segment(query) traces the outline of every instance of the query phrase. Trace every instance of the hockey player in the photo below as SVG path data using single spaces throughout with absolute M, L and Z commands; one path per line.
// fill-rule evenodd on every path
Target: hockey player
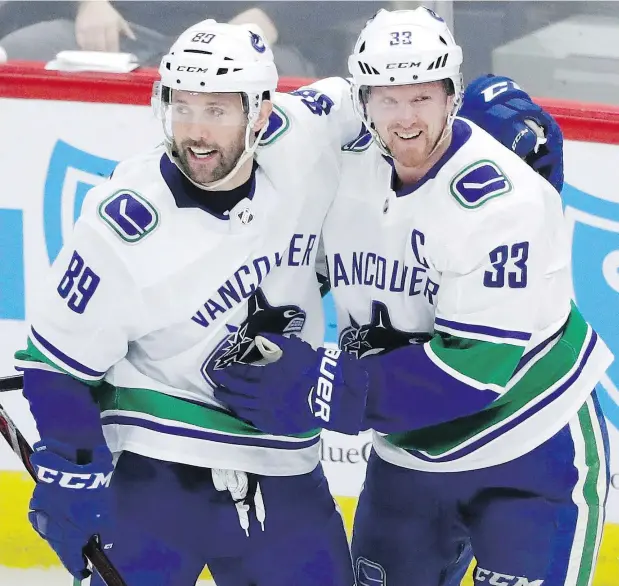
M 233 365 L 218 372 L 218 395 L 241 417 L 270 433 L 301 433 L 316 426 L 349 433 L 374 428 L 373 448 L 355 519 L 352 552 L 359 586 L 433 586 L 458 584 L 474 552 L 476 558 L 475 583 L 562 586 L 590 585 L 602 531 L 608 483 L 608 439 L 594 388 L 613 357 L 571 301 L 569 244 L 558 192 L 523 161 L 474 124 L 456 116 L 460 101 L 462 53 L 444 22 L 424 7 L 412 11 L 380 12 L 361 33 L 349 61 L 356 107 L 371 136 L 345 148 L 340 188 L 323 229 L 331 286 L 338 312 L 339 350 L 313 347 L 297 338 L 268 334 L 256 338 L 267 365 Z M 488 103 L 503 93 L 519 95 L 511 81 L 489 79 L 479 87 Z
M 24 390 L 41 436 L 32 459 L 40 478 L 31 501 L 29 518 L 36 531 L 51 544 L 68 570 L 79 579 L 87 574 L 81 550 L 92 534 L 100 534 L 102 547 L 129 586 L 193 586 L 206 563 L 219 586 L 352 586 L 354 578 L 346 534 L 320 465 L 319 428 L 289 437 L 264 433 L 232 415 L 213 395 L 212 371 L 238 359 L 252 360 L 253 339 L 258 332 L 298 333 L 315 345 L 323 340 L 322 304 L 314 268 L 320 228 L 337 186 L 341 135 L 351 141 L 360 129 L 344 83 L 351 130 L 334 126 L 338 104 L 311 93 L 278 96 L 278 107 L 271 104 L 278 79 L 271 52 L 258 29 L 204 21 L 184 33 L 163 59 L 153 102 L 164 129 L 164 146 L 118 165 L 111 179 L 90 191 L 73 234 L 54 263 L 50 275 L 31 308 L 28 347 L 16 355 L 24 376 Z M 119 456 L 112 478 L 112 453 Z

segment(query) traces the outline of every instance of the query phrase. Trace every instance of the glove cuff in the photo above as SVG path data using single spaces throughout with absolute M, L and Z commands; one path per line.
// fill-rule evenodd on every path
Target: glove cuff
M 109 449 L 105 444 L 91 448 L 78 448 L 73 445 L 55 440 L 51 438 L 44 438 L 40 441 L 36 442 L 33 446 L 33 455 L 36 460 L 36 455 L 43 452 L 52 453 L 71 463 L 79 466 L 83 466 L 93 464 L 98 467 L 113 469 L 113 460 L 112 455 Z
M 73 447 L 75 453 L 79 447 L 93 450 L 97 447 L 105 444 L 100 418 L 100 411 L 91 394 L 91 389 L 85 384 L 63 373 L 27 368 L 24 372 L 24 397 L 29 401 L 31 412 L 36 422 L 40 437 L 46 441 L 53 439 L 60 444 L 65 444 Z

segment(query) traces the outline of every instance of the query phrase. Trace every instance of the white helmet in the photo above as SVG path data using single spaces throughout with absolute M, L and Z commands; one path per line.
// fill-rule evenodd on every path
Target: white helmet
M 170 157 L 179 167 L 177 154 L 172 151 L 173 138 L 166 114 L 170 101 L 172 89 L 199 93 L 201 92 L 240 93 L 248 122 L 245 137 L 245 151 L 231 172 L 225 177 L 207 185 L 198 185 L 199 187 L 213 189 L 232 177 L 247 159 L 252 156 L 267 125 L 256 137 L 253 128 L 259 116 L 265 92 L 274 92 L 278 83 L 278 75 L 271 49 L 266 45 L 263 33 L 257 25 L 230 25 L 210 19 L 194 25 L 182 33 L 162 60 L 159 70 L 161 80 L 154 83 L 151 103 L 156 115 L 163 123 L 166 147 Z
M 408 85 L 448 79 L 452 80 L 455 96 L 454 105 L 437 145 L 449 134 L 453 120 L 460 106 L 463 86 L 460 68 L 463 60 L 461 47 L 457 45 L 445 21 L 433 11 L 423 6 L 412 10 L 389 11 L 382 9 L 369 21 L 359 35 L 353 52 L 348 59 L 348 67 L 353 80 L 353 98 L 357 111 L 383 151 L 390 156 L 386 146 L 376 131 L 367 113 L 364 98 L 366 88 L 373 86 Z

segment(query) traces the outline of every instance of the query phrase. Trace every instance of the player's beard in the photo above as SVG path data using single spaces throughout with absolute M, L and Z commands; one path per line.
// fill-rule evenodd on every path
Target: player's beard
M 179 166 L 184 173 L 194 182 L 201 185 L 207 185 L 225 177 L 232 171 L 245 150 L 245 130 L 241 127 L 238 134 L 228 146 L 224 147 L 220 144 L 200 141 L 186 140 L 179 145 L 174 141 L 172 148 L 177 153 Z M 197 161 L 190 152 L 189 148 L 195 148 L 203 151 L 208 150 L 216 151 L 214 161 Z
M 416 168 L 424 166 L 432 155 L 441 134 L 441 132 L 430 136 L 426 127 L 419 137 L 408 141 L 397 138 L 391 130 L 389 134 L 390 139 L 387 146 L 394 159 L 398 161 L 402 166 L 407 167 Z

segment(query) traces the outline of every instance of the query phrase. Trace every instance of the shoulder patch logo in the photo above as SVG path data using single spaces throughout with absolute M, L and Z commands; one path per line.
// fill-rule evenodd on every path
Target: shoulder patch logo
M 497 164 L 489 160 L 480 160 L 466 167 L 453 178 L 450 184 L 450 192 L 463 207 L 473 209 L 481 206 L 489 200 L 495 197 L 506 194 L 512 190 L 512 184 Z
M 159 222 L 159 216 L 155 208 L 142 197 L 132 190 L 118 190 L 99 205 L 99 214 L 103 221 L 123 240 L 129 243 L 134 243 L 144 238 L 156 228 Z
M 373 138 L 370 132 L 366 129 L 365 125 L 362 124 L 360 131 L 358 135 L 355 139 L 344 145 L 340 149 L 344 152 L 362 152 L 368 149 L 372 143 Z
M 273 109 L 270 115 L 267 127 L 261 138 L 259 145 L 261 147 L 269 145 L 273 143 L 287 132 L 290 127 L 290 119 L 284 110 L 276 104 L 273 104 Z

